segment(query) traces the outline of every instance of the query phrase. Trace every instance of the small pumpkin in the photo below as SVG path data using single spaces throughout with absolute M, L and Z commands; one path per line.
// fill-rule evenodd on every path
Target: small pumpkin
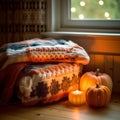
M 85 93 L 81 91 L 77 90 L 73 91 L 71 91 L 68 96 L 69 102 L 74 105 L 81 105 L 85 103 Z
M 81 77 L 80 80 L 80 90 L 82 91 L 86 91 L 88 87 L 89 88 L 91 86 L 97 85 L 96 84 L 96 82 L 100 84 L 98 85 L 103 85 L 107 86 L 110 90 L 112 93 L 112 89 L 113 85 L 111 77 L 107 74 L 106 73 L 102 73 L 101 74 L 100 69 L 96 69 L 98 70 L 95 72 L 92 71 L 84 73 Z
M 107 106 L 109 104 L 111 96 L 111 92 L 110 92 L 109 88 L 103 85 L 98 85 L 98 84 L 95 86 L 89 87 L 86 92 L 85 94 L 86 98 L 86 101 L 87 105 L 94 107 L 100 107 Z

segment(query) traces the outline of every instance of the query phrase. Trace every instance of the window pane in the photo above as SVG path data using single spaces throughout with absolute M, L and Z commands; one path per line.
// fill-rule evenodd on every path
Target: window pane
M 79 19 L 103 19 L 107 20 L 111 19 L 115 20 L 120 19 L 120 0 L 71 0 L 71 17 L 72 21 L 74 19 L 78 20 Z

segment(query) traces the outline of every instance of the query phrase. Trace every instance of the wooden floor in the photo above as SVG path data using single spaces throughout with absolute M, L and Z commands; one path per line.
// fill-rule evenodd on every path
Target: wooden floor
M 76 107 L 72 105 L 66 100 L 64 100 L 60 102 L 52 104 L 40 106 L 28 107 L 24 107 L 20 105 L 11 105 L 3 107 L 0 108 L 0 120 L 120 120 L 120 96 L 118 97 L 114 97 L 112 98 L 110 103 L 108 107 L 96 109 L 90 108 L 86 105 L 78 106 Z

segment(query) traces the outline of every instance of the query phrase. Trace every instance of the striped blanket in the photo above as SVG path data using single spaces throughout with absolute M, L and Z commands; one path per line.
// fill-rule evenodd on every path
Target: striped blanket
M 9 43 L 5 45 L 0 48 L 0 64 L 1 68 L 4 68 L 10 64 L 21 62 L 66 62 L 79 63 L 85 65 L 89 63 L 89 57 L 85 50 L 82 47 L 71 41 L 61 40 L 46 40 L 35 38 L 36 39 L 27 40 L 20 42 L 13 43 Z

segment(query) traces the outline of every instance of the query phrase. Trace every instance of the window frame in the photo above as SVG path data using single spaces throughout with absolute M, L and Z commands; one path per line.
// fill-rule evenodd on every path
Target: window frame
M 68 10 L 70 6 L 70 3 L 69 2 L 70 0 L 47 0 L 47 21 L 48 25 L 47 30 L 50 31 L 65 31 L 88 32 L 102 32 L 107 33 L 105 32 L 110 33 L 120 33 L 120 20 L 71 20 L 70 17 L 70 12 L 69 14 Z

